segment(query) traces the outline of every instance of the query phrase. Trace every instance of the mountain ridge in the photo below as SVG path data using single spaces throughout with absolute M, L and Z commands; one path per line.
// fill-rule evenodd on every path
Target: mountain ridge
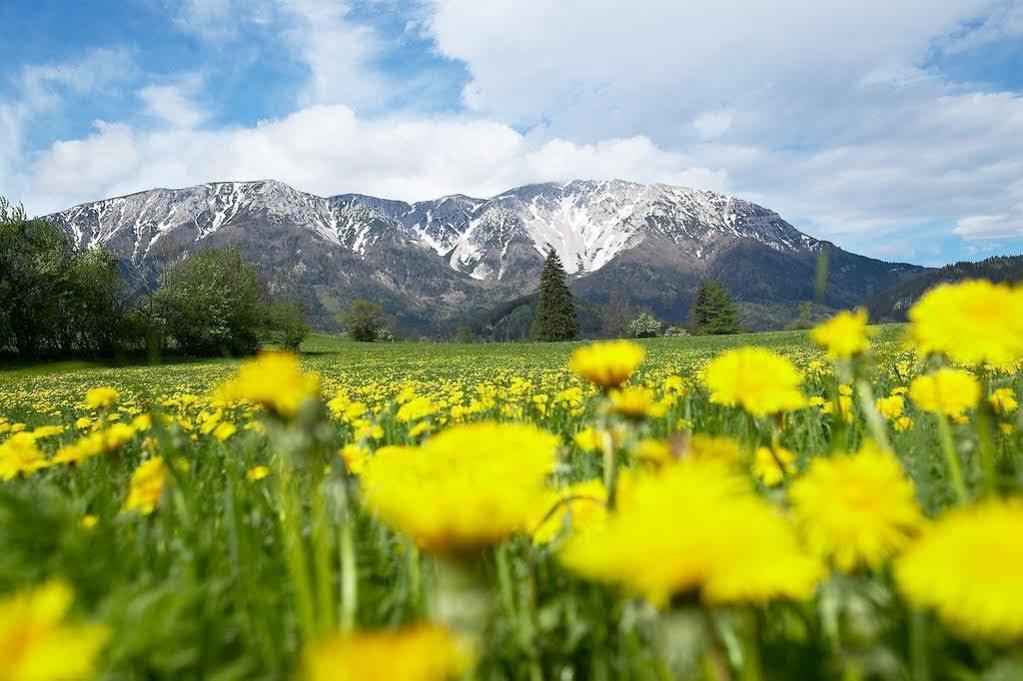
M 854 254 L 800 232 L 776 212 L 740 198 L 706 190 L 615 180 L 582 180 L 524 185 L 483 199 L 457 193 L 416 203 L 349 192 L 323 197 L 301 191 L 275 179 L 244 182 L 224 181 L 176 189 L 158 188 L 78 205 L 45 217 L 63 227 L 78 247 L 105 246 L 120 256 L 140 276 L 153 279 L 167 265 L 195 248 L 229 244 L 257 263 L 273 292 L 298 297 L 312 304 L 319 322 L 328 322 L 335 310 L 354 297 L 370 297 L 388 302 L 416 329 L 447 325 L 533 291 L 546 249 L 555 248 L 572 277 L 574 290 L 597 304 L 641 270 L 647 274 L 630 297 L 637 306 L 651 309 L 672 322 L 683 318 L 699 280 L 721 275 L 741 301 L 795 302 L 813 297 L 813 269 L 824 250 L 842 266 L 833 269 L 830 304 L 854 304 L 925 269 L 903 263 L 886 263 Z M 804 280 L 792 285 L 793 272 Z

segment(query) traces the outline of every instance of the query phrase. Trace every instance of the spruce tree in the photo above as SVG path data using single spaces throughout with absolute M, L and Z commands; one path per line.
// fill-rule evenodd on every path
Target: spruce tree
M 532 336 L 538 341 L 561 341 L 574 339 L 579 332 L 577 313 L 572 295 L 566 283 L 566 274 L 560 259 L 553 249 L 549 249 L 541 276 L 536 316 L 532 328 Z
M 690 315 L 690 322 L 691 332 L 695 334 L 732 334 L 739 333 L 741 329 L 737 310 L 724 283 L 718 279 L 704 281 L 699 288 Z

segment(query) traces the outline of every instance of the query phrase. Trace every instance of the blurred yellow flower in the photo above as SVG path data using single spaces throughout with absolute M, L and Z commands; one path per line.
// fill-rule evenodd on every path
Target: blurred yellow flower
M 994 284 L 985 280 L 969 280 L 954 284 L 942 284 L 931 289 L 909 310 L 910 334 L 921 354 L 943 353 L 956 363 L 972 365 L 987 364 L 1006 366 L 1023 358 L 1023 289 L 1005 284 Z
M 168 475 L 168 471 L 161 457 L 155 457 L 144 462 L 137 467 L 132 476 L 128 494 L 124 507 L 125 512 L 136 511 L 144 515 L 151 514 L 160 502 L 163 494 L 165 480 Z
M 119 398 L 118 392 L 114 388 L 107 386 L 89 389 L 86 393 L 85 403 L 88 408 L 95 409 L 103 409 L 110 408 L 118 402 Z
M 554 468 L 558 438 L 531 425 L 484 422 L 456 426 L 435 435 L 419 448 L 382 448 L 367 462 L 362 477 L 365 504 L 385 522 L 414 539 L 422 548 L 443 553 L 469 552 L 495 544 L 527 526 L 544 494 L 546 477 Z
M 96 659 L 109 638 L 109 630 L 101 625 L 67 623 L 66 618 L 73 600 L 72 589 L 62 582 L 51 582 L 0 599 L 0 678 L 4 681 L 75 681 L 87 679 L 93 675 Z
M 934 609 L 942 620 L 965 635 L 998 640 L 1020 640 L 1023 635 L 1023 544 L 1023 500 L 1017 498 L 983 503 L 977 506 L 950 511 L 925 531 L 921 538 L 907 549 L 895 564 L 896 581 L 907 598 L 917 606 Z
M 348 470 L 354 475 L 361 475 L 371 454 L 368 448 L 357 444 L 348 444 L 342 448 L 340 455 L 344 461 Z
M 606 388 L 615 388 L 627 381 L 643 361 L 645 356 L 645 349 L 632 341 L 615 341 L 596 343 L 580 348 L 573 353 L 569 363 L 569 370 L 596 385 Z
M 997 413 L 1004 416 L 1013 413 L 1018 407 L 1018 403 L 1014 391 L 1010 388 L 1005 387 L 994 390 L 988 398 L 991 405 Z
M 658 603 L 665 603 L 673 596 L 695 591 L 710 603 L 761 603 L 777 598 L 809 598 L 822 574 L 819 562 L 801 551 L 794 527 L 774 508 L 753 493 L 748 483 L 724 462 L 689 459 L 667 468 L 660 473 L 635 476 L 630 483 L 629 492 L 606 522 L 569 538 L 559 558 L 571 570 L 589 579 L 620 583 Z
M 866 310 L 861 308 L 854 311 L 843 311 L 838 313 L 812 330 L 811 339 L 816 343 L 827 350 L 829 358 L 833 360 L 846 359 L 866 351 L 869 347 L 867 323 L 868 319 Z
M 320 377 L 314 373 L 303 372 L 296 356 L 290 353 L 276 352 L 265 352 L 252 359 L 244 362 L 234 377 L 221 385 L 216 391 L 215 398 L 228 403 L 247 401 L 261 405 L 280 417 L 291 418 L 305 401 L 318 398 L 320 391 Z
M 688 452 L 692 457 L 723 461 L 734 464 L 740 462 L 743 458 L 743 453 L 739 443 L 735 438 L 724 435 L 710 435 L 702 433 L 696 433 L 688 440 Z
M 596 452 L 603 449 L 605 433 L 610 432 L 614 446 L 616 446 L 624 439 L 626 432 L 624 429 L 616 425 L 607 430 L 599 429 L 589 426 L 579 431 L 573 435 L 573 440 L 577 446 L 584 451 L 589 452 Z
M 590 479 L 549 492 L 537 509 L 537 516 L 529 522 L 534 542 L 541 544 L 550 542 L 564 529 L 575 531 L 585 530 L 604 520 L 607 516 L 607 493 L 601 479 Z
M 916 502 L 914 485 L 906 476 L 898 459 L 868 442 L 853 456 L 815 457 L 806 473 L 792 484 L 789 493 L 797 521 L 811 549 L 825 558 L 830 558 L 838 570 L 850 572 L 862 567 L 877 569 L 909 542 L 911 535 L 922 522 L 922 515 Z
M 247 481 L 254 482 L 265 479 L 270 473 L 270 469 L 264 465 L 258 465 L 248 470 L 245 476 Z
M 768 487 L 773 487 L 782 483 L 786 476 L 792 476 L 796 471 L 795 463 L 797 457 L 793 451 L 780 447 L 772 449 L 762 445 L 755 451 L 753 465 L 753 475 Z
M 634 444 L 630 450 L 630 455 L 634 460 L 653 465 L 662 465 L 671 461 L 674 457 L 670 444 L 666 442 L 652 438 L 643 438 Z
M 712 402 L 731 406 L 739 406 L 752 415 L 763 416 L 802 407 L 807 401 L 800 391 L 801 376 L 791 361 L 767 349 L 754 347 L 746 347 L 723 353 L 710 362 L 704 373 L 704 382 L 711 393 L 710 398 Z
M 628 386 L 620 388 L 612 389 L 608 394 L 611 412 L 635 420 L 640 420 L 645 418 L 663 416 L 666 410 L 663 405 L 657 403 L 654 391 L 648 388 L 635 386 Z
M 471 666 L 473 657 L 465 645 L 460 644 L 446 629 L 424 624 L 397 631 L 381 631 L 334 635 L 309 646 L 303 656 L 305 681 L 447 681 L 462 674 Z
M 933 413 L 941 413 L 953 417 L 961 417 L 966 410 L 975 407 L 981 396 L 981 385 L 971 373 L 959 369 L 941 368 L 932 373 L 915 378 L 910 387 L 909 395 L 914 404 L 921 410 Z
M 43 453 L 38 446 L 35 437 L 29 432 L 22 431 L 12 435 L 0 444 L 0 480 L 10 480 L 19 475 L 29 475 L 47 466 L 48 463 Z
M 237 427 L 232 423 L 224 421 L 226 422 L 221 422 L 213 429 L 212 433 L 213 437 L 222 442 L 227 440 L 237 432 Z
M 877 398 L 876 403 L 877 410 L 884 418 L 890 421 L 898 418 L 903 415 L 905 404 L 904 398 L 900 395 L 893 395 L 887 397 Z

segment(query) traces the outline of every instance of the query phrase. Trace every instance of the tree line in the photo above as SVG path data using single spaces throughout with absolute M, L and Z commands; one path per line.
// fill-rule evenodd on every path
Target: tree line
M 130 354 L 233 355 L 251 353 L 267 342 L 295 349 L 310 331 L 303 308 L 288 300 L 270 300 L 252 265 L 244 262 L 235 250 L 211 249 L 194 253 L 168 268 L 151 291 L 145 285 L 130 286 L 117 257 L 103 248 L 77 249 L 62 228 L 45 220 L 29 219 L 22 206 L 14 206 L 0 196 L 0 332 L 0 356 L 27 359 L 63 357 L 107 357 Z
M 697 292 L 690 314 L 688 329 L 678 325 L 665 326 L 648 312 L 636 313 L 620 293 L 612 293 L 605 311 L 605 330 L 609 335 L 641 338 L 661 335 L 678 336 L 690 333 L 701 335 L 733 334 L 742 331 L 737 309 L 722 281 L 713 278 L 702 283 Z M 531 337 L 540 341 L 562 341 L 576 338 L 580 330 L 576 305 L 566 281 L 567 276 L 560 258 L 553 249 L 549 249 L 541 275 L 536 314 L 530 333 Z

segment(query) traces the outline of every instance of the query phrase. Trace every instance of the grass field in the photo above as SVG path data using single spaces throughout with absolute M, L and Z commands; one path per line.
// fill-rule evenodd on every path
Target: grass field
M 997 679 L 1023 678 L 1023 539 L 1018 491 L 1023 485 L 1023 451 L 1015 402 L 1022 386 L 1016 369 L 961 371 L 928 392 L 918 378 L 938 368 L 915 354 L 902 325 L 875 328 L 869 351 L 833 361 L 802 332 L 639 341 L 642 363 L 631 346 L 600 346 L 568 369 L 573 354 L 590 344 L 358 344 L 323 334 L 308 338 L 297 366 L 284 357 L 119 366 L 80 364 L 40 365 L 0 371 L 0 595 L 0 666 L 0 679 L 447 679 Z M 728 352 L 750 346 L 768 349 L 763 355 Z

